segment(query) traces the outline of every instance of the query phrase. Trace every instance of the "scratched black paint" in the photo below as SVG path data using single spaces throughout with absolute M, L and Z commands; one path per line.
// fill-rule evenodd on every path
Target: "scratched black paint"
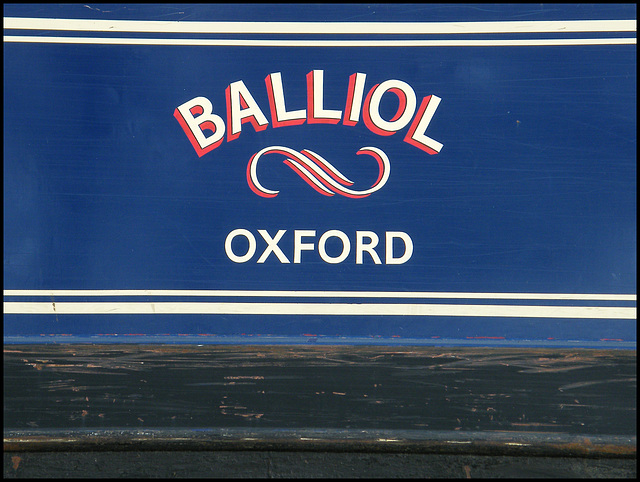
M 53 345 L 45 346 L 9 345 L 4 352 L 5 429 L 16 430 L 44 429 L 169 428 L 303 428 L 450 431 L 502 431 L 602 435 L 636 435 L 636 351 L 501 349 L 469 349 L 364 347 L 236 346 Z
M 395 478 L 423 478 L 428 477 L 451 478 L 519 478 L 523 477 L 570 478 L 634 478 L 637 474 L 636 461 L 621 459 L 598 460 L 551 457 L 523 458 L 519 457 L 462 456 L 430 454 L 299 453 L 295 452 L 208 452 L 162 451 L 158 452 L 50 453 L 4 454 L 4 474 L 5 478 L 50 477 L 60 478 L 87 477 L 200 477 L 204 478 L 245 477 L 310 477 Z M 10 459 L 20 457 L 19 461 Z

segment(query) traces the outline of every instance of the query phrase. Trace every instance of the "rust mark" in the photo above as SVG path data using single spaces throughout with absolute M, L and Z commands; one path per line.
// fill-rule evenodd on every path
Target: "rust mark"
M 13 469 L 17 471 L 19 467 L 21 461 L 21 457 L 17 456 L 12 456 L 11 461 L 12 459 Z
M 82 366 L 79 364 L 59 364 L 51 363 L 47 363 L 44 365 L 48 368 L 60 368 L 71 367 L 75 367 Z
M 471 471 L 470 466 L 466 465 L 465 464 L 464 468 L 466 476 L 467 479 L 471 478 Z
M 588 439 L 586 439 L 582 442 L 578 442 L 563 444 L 553 444 L 549 446 L 556 449 L 559 451 L 567 451 L 582 454 L 589 454 L 593 452 L 603 455 L 628 456 L 635 456 L 637 451 L 635 446 L 607 444 L 599 444 L 596 446 Z
M 52 307 L 55 315 L 56 322 L 59 322 L 58 315 L 56 309 L 54 298 L 55 297 L 51 296 Z
M 264 417 L 264 413 L 245 413 L 247 414 L 239 413 L 234 413 L 234 415 L 239 416 L 246 418 L 251 418 L 260 419 L 263 415 Z

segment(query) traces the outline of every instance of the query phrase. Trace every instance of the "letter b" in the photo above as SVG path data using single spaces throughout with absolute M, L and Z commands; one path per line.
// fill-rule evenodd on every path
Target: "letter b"
M 174 116 L 178 121 L 186 134 L 199 157 L 200 157 L 219 146 L 222 142 L 225 132 L 225 124 L 223 119 L 219 116 L 212 113 L 213 107 L 210 101 L 204 97 L 197 97 L 175 108 Z M 206 137 L 203 130 L 209 130 L 213 133 Z

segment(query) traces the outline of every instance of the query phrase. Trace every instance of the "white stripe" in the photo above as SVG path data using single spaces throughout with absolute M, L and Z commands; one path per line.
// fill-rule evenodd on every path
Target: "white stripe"
M 502 46 L 565 46 L 588 45 L 621 45 L 636 44 L 636 38 L 623 38 L 529 39 L 483 40 L 267 40 L 225 39 L 185 39 L 121 38 L 25 36 L 4 36 L 3 40 L 7 42 L 30 43 L 91 44 L 138 45 L 159 45 L 208 46 L 295 47 L 479 47 Z
M 365 298 L 404 298 L 427 299 L 524 299 L 559 300 L 581 300 L 636 301 L 637 296 L 633 294 L 582 294 L 560 293 L 488 293 L 466 292 L 405 292 L 365 291 L 322 291 L 232 290 L 3 290 L 3 296 L 44 296 L 48 297 L 75 296 L 89 297 L 134 296 L 227 297 L 288 297 Z
M 106 20 L 4 17 L 4 29 L 53 30 L 62 30 L 108 32 L 184 33 L 267 34 L 476 34 L 499 33 L 543 33 L 594 32 L 636 32 L 636 20 L 541 21 L 467 22 L 244 22 L 166 21 Z
M 414 304 L 350 304 L 328 303 L 253 303 L 163 302 L 156 303 L 142 302 L 123 302 L 119 303 L 103 302 L 94 303 L 76 302 L 4 302 L 4 314 L 189 314 L 228 314 L 251 315 L 316 315 L 347 316 L 352 315 L 363 316 L 452 316 L 483 317 L 571 318 L 586 319 L 636 319 L 636 309 L 624 307 L 584 307 L 550 306 L 478 305 Z

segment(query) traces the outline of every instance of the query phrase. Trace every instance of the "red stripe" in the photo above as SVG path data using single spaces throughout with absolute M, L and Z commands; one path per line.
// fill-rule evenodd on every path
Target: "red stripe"
M 321 194 L 328 196 L 333 196 L 333 193 L 328 193 L 322 190 L 311 181 L 309 177 L 287 159 L 288 160 L 282 161 L 293 170 L 308 184 L 315 190 Z M 318 179 L 321 181 L 323 180 Z
M 348 186 L 353 185 L 353 182 L 349 182 L 344 180 L 339 177 L 325 166 L 318 159 L 318 158 L 308 151 L 303 149 L 301 152 L 303 154 L 311 160 L 315 161 L 315 165 L 322 169 L 326 173 L 337 182 L 343 185 Z

